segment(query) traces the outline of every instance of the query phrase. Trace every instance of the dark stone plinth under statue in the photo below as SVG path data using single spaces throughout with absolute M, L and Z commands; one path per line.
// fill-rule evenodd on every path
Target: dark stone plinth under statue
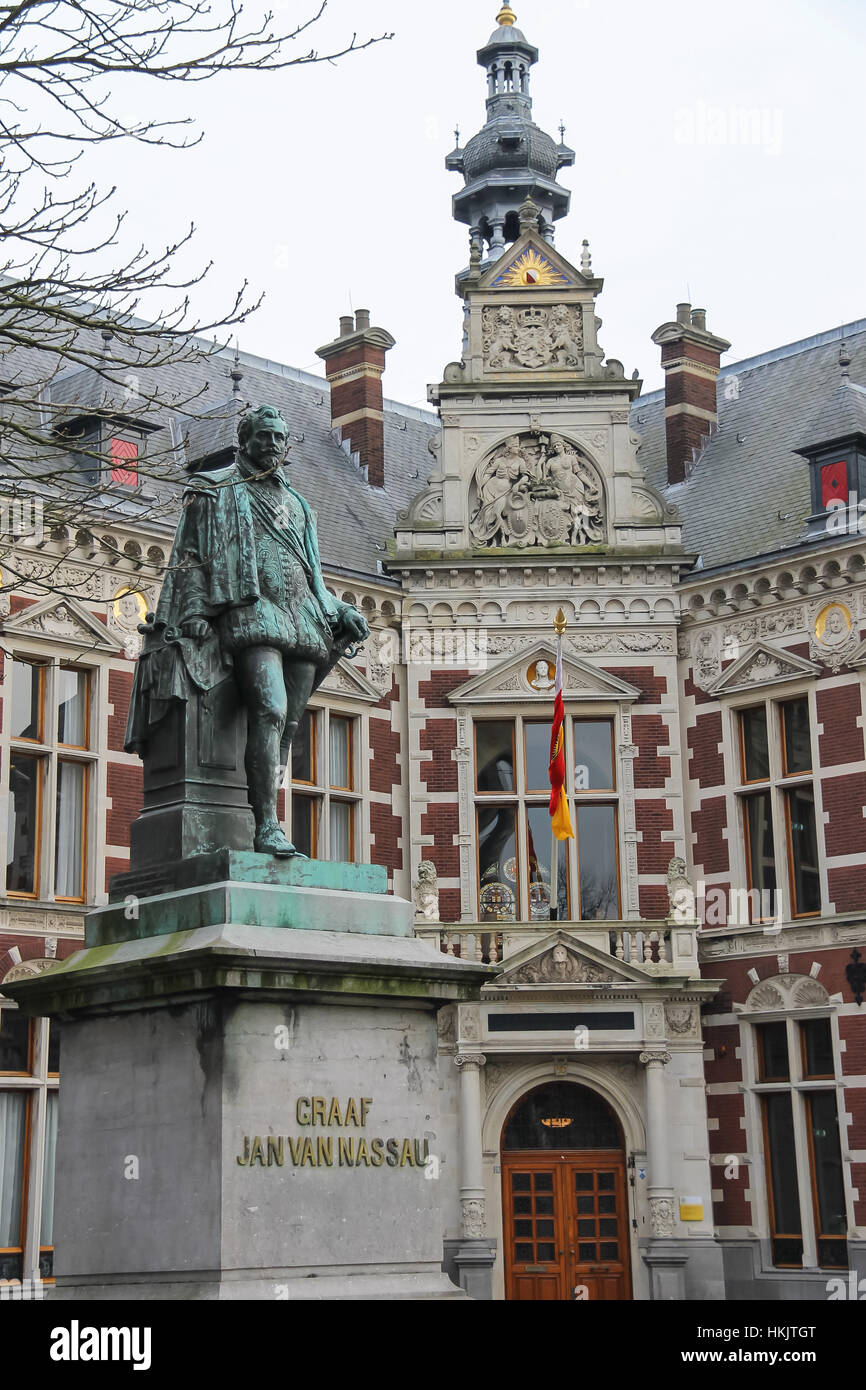
M 138 873 L 123 877 L 137 880 L 124 891 L 137 894 L 148 890 L 147 870 L 154 865 L 161 882 L 171 882 L 166 876 L 166 865 L 223 849 L 252 851 L 256 824 L 248 797 L 247 776 L 244 764 L 247 736 L 247 716 L 232 675 L 208 691 L 191 690 L 189 700 L 174 702 L 151 734 L 143 766 L 143 808 L 130 830 L 130 858 Z

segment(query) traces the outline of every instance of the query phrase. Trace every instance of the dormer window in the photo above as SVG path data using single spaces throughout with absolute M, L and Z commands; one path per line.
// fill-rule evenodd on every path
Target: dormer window
M 815 537 L 837 534 L 860 533 L 866 531 L 866 394 L 866 388 L 849 380 L 850 359 L 843 343 L 839 359 L 841 377 L 810 426 L 808 441 L 795 451 L 808 460 L 811 483 L 811 514 L 808 524 L 808 534 Z
M 126 438 L 111 437 L 109 447 L 111 483 L 127 487 L 137 487 L 139 479 L 138 470 L 139 446 L 137 442 Z

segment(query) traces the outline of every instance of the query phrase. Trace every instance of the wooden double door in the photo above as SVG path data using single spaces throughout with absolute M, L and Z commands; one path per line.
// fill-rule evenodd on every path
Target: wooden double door
M 503 1193 L 503 1221 L 506 1273 L 506 1299 L 527 1301 L 622 1300 L 630 1299 L 629 1224 L 625 1167 L 622 1151 L 578 1152 L 561 1154 L 512 1152 L 502 1155 Z

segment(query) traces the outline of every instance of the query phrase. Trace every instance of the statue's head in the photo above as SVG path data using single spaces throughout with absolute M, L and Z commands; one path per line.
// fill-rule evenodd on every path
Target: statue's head
M 255 467 L 265 472 L 279 466 L 286 456 L 288 437 L 287 425 L 280 413 L 273 407 L 264 404 L 255 410 L 245 413 L 239 424 L 238 435 L 240 450 Z

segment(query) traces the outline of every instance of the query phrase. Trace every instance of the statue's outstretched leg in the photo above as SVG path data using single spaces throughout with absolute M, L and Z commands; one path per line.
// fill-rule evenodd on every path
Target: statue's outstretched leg
M 287 730 L 288 696 L 284 677 L 282 653 L 275 648 L 255 647 L 236 654 L 236 669 L 242 696 L 247 708 L 248 728 L 245 762 L 248 786 L 248 796 L 255 818 L 255 852 L 274 854 L 279 857 L 290 857 L 296 854 L 295 848 L 284 834 L 277 818 L 277 801 L 285 770 L 281 755 L 283 740 Z

